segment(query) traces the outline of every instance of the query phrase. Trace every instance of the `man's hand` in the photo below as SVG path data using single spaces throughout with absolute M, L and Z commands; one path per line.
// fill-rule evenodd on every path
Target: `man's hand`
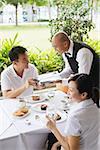
M 26 89 L 30 87 L 30 86 L 37 87 L 38 85 L 38 81 L 35 79 L 31 78 L 27 80 L 26 81 L 25 85 Z

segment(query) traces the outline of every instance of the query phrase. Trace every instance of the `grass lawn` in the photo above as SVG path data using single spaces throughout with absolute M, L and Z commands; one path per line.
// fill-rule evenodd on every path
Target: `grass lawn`
M 17 32 L 18 34 L 18 41 L 21 41 L 21 45 L 22 45 L 29 49 L 36 47 L 40 48 L 38 49 L 43 49 L 43 50 L 51 47 L 51 43 L 49 42 L 50 34 L 50 30 L 48 26 L 46 25 L 23 25 L 17 26 L 19 27 L 9 25 L 9 26 L 7 25 L 3 25 L 5 26 L 0 26 L 0 40 L 2 40 L 6 38 L 13 38 Z
M 22 45 L 28 49 L 34 49 L 36 47 L 40 49 L 44 50 L 51 47 L 51 43 L 49 42 L 50 34 L 50 27 L 49 29 L 48 25 L 43 25 L 39 24 L 41 25 L 25 24 L 27 25 L 20 25 L 17 27 L 13 25 L 4 25 L 0 26 L 0 40 L 2 40 L 6 38 L 13 38 L 17 32 L 18 34 L 18 41 L 21 41 L 21 45 Z M 100 35 L 99 37 L 100 30 L 99 32 L 95 30 L 94 30 L 89 33 L 89 37 L 94 40 L 100 40 Z

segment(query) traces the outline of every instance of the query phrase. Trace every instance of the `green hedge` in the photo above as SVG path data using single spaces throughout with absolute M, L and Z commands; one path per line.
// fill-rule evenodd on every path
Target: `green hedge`
M 61 55 L 57 54 L 53 48 L 51 49 L 49 49 L 42 51 L 38 49 L 34 50 L 35 51 L 30 51 L 29 54 L 29 58 L 31 63 L 34 64 L 35 64 L 35 65 L 39 71 L 39 74 L 46 73 L 46 72 L 59 71 L 59 73 L 62 69 L 64 65 L 64 63 Z
M 96 53 L 100 56 L 100 41 L 98 40 L 86 39 L 88 40 L 85 40 L 86 43 L 94 49 Z
M 61 71 L 64 65 L 64 63 L 62 59 L 62 56 L 61 56 L 55 52 L 56 51 L 52 48 L 53 49 L 49 49 L 42 51 L 39 49 L 37 48 L 34 50 L 29 51 L 29 59 L 31 63 L 35 64 L 35 65 L 37 68 L 39 72 L 39 74 L 45 73 L 48 72 L 57 71 Z M 18 35 L 17 33 L 13 39 L 6 39 L 0 43 L 0 49 L 1 47 L 0 52 L 0 72 L 2 72 L 5 68 L 11 64 L 10 60 L 9 59 L 8 54 L 10 50 L 13 46 L 17 46 L 21 44 L 20 43 L 17 39 Z
M 1 42 L 0 45 L 0 72 L 2 72 L 5 68 L 11 64 L 10 60 L 9 59 L 8 54 L 12 47 L 15 46 L 19 45 L 20 42 L 17 40 L 18 36 L 18 34 L 16 34 L 13 39 L 9 38 L 10 39 L 5 39 L 2 41 L 0 41 Z
M 57 54 L 55 50 L 53 48 L 44 50 L 45 51 L 41 51 L 41 50 L 37 48 L 34 50 L 29 51 L 29 58 L 30 62 L 36 66 L 39 72 L 39 74 L 46 73 L 46 72 L 59 71 L 59 72 L 63 69 L 64 65 L 64 63 L 61 55 Z M 10 49 L 14 46 L 20 45 L 20 43 L 17 39 L 18 35 L 17 33 L 14 38 L 12 39 L 14 40 L 10 39 L 6 39 L 1 43 L 0 44 L 1 45 L 0 48 L 1 48 L 0 51 L 0 72 L 2 72 L 5 68 L 11 64 L 11 63 L 8 57 L 8 53 Z M 99 56 L 100 54 L 100 41 L 94 41 L 90 39 L 84 41 L 93 48 L 98 54 Z

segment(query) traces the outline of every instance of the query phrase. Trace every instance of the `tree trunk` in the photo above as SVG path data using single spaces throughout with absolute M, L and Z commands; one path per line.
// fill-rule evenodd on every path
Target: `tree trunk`
M 93 19 L 93 0 L 91 2 L 91 22 Z
M 15 7 L 15 15 L 16 13 L 15 17 L 16 15 L 15 22 L 17 27 L 18 25 L 18 4 L 16 4 Z
M 49 22 L 51 19 L 51 7 L 50 0 L 48 2 L 48 8 L 49 18 Z

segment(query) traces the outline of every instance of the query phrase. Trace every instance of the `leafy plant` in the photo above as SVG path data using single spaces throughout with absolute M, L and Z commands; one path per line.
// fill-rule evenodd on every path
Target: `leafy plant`
M 83 41 L 83 36 L 89 37 L 88 36 L 88 32 L 94 27 L 92 22 L 89 18 L 90 9 L 91 7 L 89 5 L 86 0 L 78 0 L 74 1 L 76 0 L 71 1 L 67 0 L 58 0 L 60 1 L 55 1 L 55 5 L 56 4 L 58 9 L 58 13 L 56 14 L 58 14 L 56 19 L 51 20 L 49 24 L 51 28 L 51 40 L 53 36 L 56 32 L 63 30 L 68 34 L 71 38 L 72 39 L 76 41 Z
M 100 56 L 100 41 L 98 40 L 86 39 L 84 39 L 85 42 L 94 49 L 96 53 Z
M 58 54 L 53 48 L 51 49 L 47 49 L 43 51 L 38 48 L 35 49 L 30 51 L 29 52 L 29 57 L 30 63 L 34 64 L 37 68 L 39 72 L 39 74 L 46 73 L 46 72 L 59 71 L 59 72 L 63 69 L 64 65 L 64 62 L 61 55 Z M 10 60 L 9 59 L 8 54 L 10 50 L 13 46 L 18 46 L 20 42 L 20 41 L 17 40 L 18 35 L 17 33 L 13 39 L 7 39 L 3 40 L 0 44 L 1 44 L 0 57 L 0 72 L 5 69 L 5 68 L 11 64 Z M 84 39 L 85 42 L 89 45 L 100 55 L 100 41 L 96 41 L 89 39 L 88 40 Z
M 31 51 L 29 54 L 30 62 L 34 64 L 35 64 L 35 65 L 37 68 L 39 72 L 39 74 L 45 73 L 48 72 L 57 71 L 61 71 L 64 65 L 64 63 L 62 59 L 62 56 L 61 56 L 55 52 L 56 51 L 52 48 L 53 49 L 48 49 L 44 51 L 42 51 L 38 49 L 35 50 L 37 51 Z
M 13 39 L 9 38 L 10 39 L 5 39 L 0 43 L 1 47 L 0 45 L 1 48 L 0 53 L 0 72 L 4 69 L 11 64 L 11 63 L 8 56 L 9 51 L 13 48 L 12 47 L 19 45 L 19 43 L 21 42 L 17 41 L 18 36 L 18 32 L 14 37 Z

